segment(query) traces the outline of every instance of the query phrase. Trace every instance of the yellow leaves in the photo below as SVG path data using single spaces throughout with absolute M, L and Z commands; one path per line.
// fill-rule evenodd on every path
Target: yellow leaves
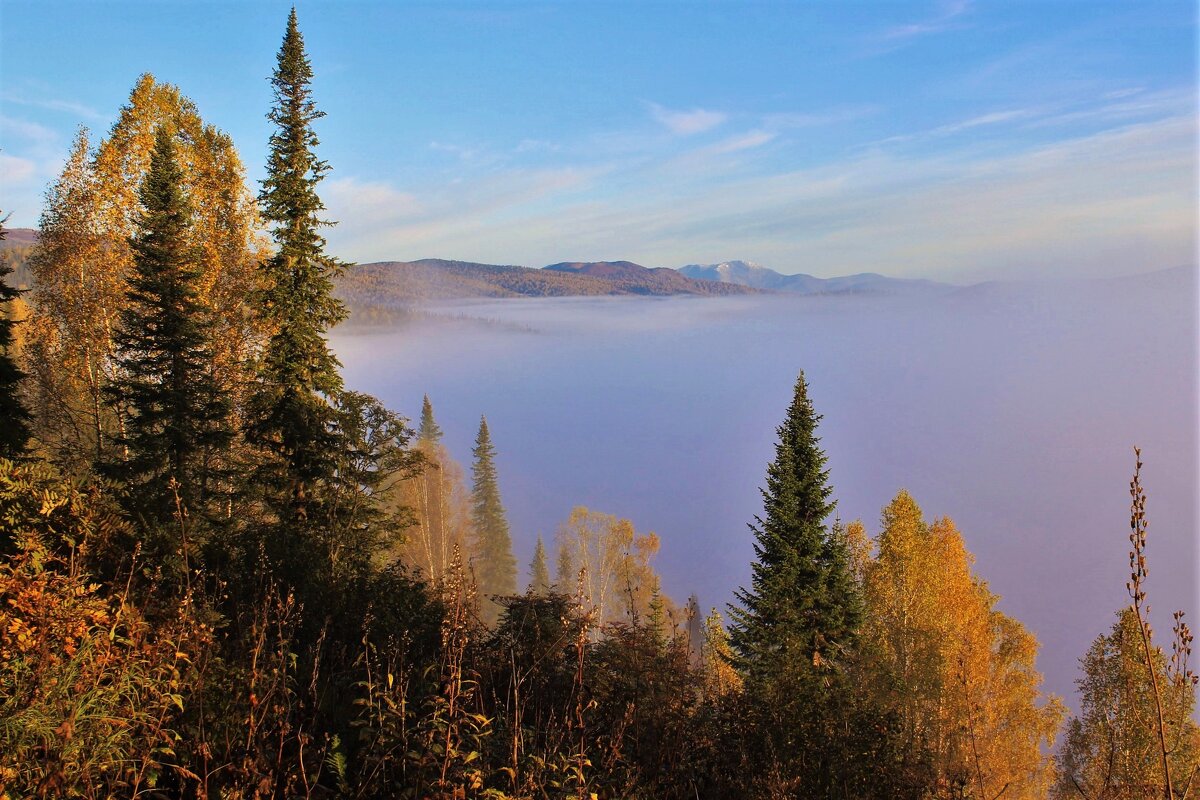
M 645 619 L 652 616 L 654 599 L 658 592 L 659 577 L 650 563 L 660 548 L 660 538 L 652 532 L 639 536 L 630 520 L 576 506 L 556 533 L 559 565 L 569 564 L 581 578 L 585 606 L 596 614 L 597 621 L 602 624 L 634 615 Z M 659 596 L 662 601 L 670 614 L 669 601 Z M 570 592 L 575 585 L 558 588 Z M 569 576 L 559 575 L 560 585 Z
M 194 105 L 175 88 L 143 74 L 111 131 L 93 152 L 86 134 L 79 137 L 58 181 L 50 189 L 40 227 L 42 235 L 28 262 L 34 275 L 33 315 L 28 326 L 31 384 L 39 395 L 33 403 L 42 437 L 64 462 L 90 467 L 88 454 L 119 422 L 105 405 L 100 388 L 115 375 L 113 334 L 125 303 L 132 258 L 129 240 L 140 214 L 139 186 L 147 170 L 156 127 L 164 125 L 177 133 L 185 191 L 194 209 L 190 238 L 200 257 L 200 298 L 214 313 L 214 370 L 222 384 L 235 393 L 244 390 L 239 374 L 254 339 L 262 332 L 244 311 L 244 299 L 257 285 L 256 262 L 267 253 L 256 204 L 246 185 L 244 168 L 229 138 L 203 123 Z
M 1041 677 L 1034 668 L 1037 640 L 1016 621 L 993 609 L 997 599 L 972 572 L 973 559 L 952 519 L 942 518 L 927 526 L 914 499 L 903 490 L 883 511 L 877 558 L 871 560 L 860 540 L 849 552 L 860 554 L 867 611 L 865 634 L 876 680 L 885 686 L 896 680 L 900 686 L 885 696 L 911 735 L 923 738 L 934 748 L 939 770 L 944 774 L 970 774 L 975 791 L 993 795 L 1008 783 L 1007 797 L 1043 797 L 1049 771 L 1039 747 L 1051 737 L 1061 715 L 1061 705 L 1040 695 Z

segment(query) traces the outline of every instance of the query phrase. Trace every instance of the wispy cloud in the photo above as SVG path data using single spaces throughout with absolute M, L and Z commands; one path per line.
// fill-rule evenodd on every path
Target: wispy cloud
M 469 160 L 475 157 L 477 153 L 476 149 L 438 141 L 432 141 L 429 145 L 430 150 L 449 153 L 456 156 L 462 160 Z
M 769 143 L 777 137 L 778 133 L 762 130 L 753 130 L 724 140 L 708 148 L 707 153 L 714 155 L 721 155 L 756 148 Z
M 379 181 L 362 181 L 352 178 L 340 178 L 328 181 L 324 189 L 328 205 L 353 221 L 357 227 L 382 223 L 392 223 L 419 215 L 425 209 L 414 194 L 398 190 L 389 184 Z
M 871 105 L 840 106 L 820 112 L 784 112 L 770 113 L 763 116 L 762 121 L 763 127 L 774 130 L 800 129 L 839 124 L 858 120 L 879 113 L 880 107 Z
M 559 208 L 561 196 L 585 189 L 607 169 L 601 166 L 530 169 L 508 169 L 420 190 L 402 190 L 386 182 L 346 178 L 331 182 L 326 198 L 331 217 L 341 222 L 330 234 L 330 241 L 349 257 L 361 261 L 405 259 L 433 256 L 489 261 L 501 257 L 503 249 L 495 246 L 496 231 L 521 236 L 521 227 L 513 221 L 548 207 Z
M 15 227 L 34 226 L 42 201 L 42 193 L 46 183 L 59 173 L 66 156 L 65 142 L 59 132 L 38 123 L 5 114 L 0 116 L 0 139 L 6 152 L 0 153 L 0 185 L 3 189 L 4 211 L 14 214 L 11 224 Z
M 654 119 L 675 135 L 687 136 L 710 130 L 724 123 L 728 118 L 727 114 L 720 112 L 697 108 L 689 110 L 672 110 L 652 102 L 647 102 L 646 105 Z
M 661 180 L 664 164 L 622 164 L 619 169 L 570 167 L 548 170 L 505 171 L 426 191 L 367 193 L 348 183 L 344 199 L 330 198 L 348 254 L 360 260 L 437 256 L 536 265 L 570 257 L 622 257 L 653 265 L 674 265 L 732 257 L 751 258 L 783 271 L 835 274 L 869 271 L 964 280 L 1010 276 L 1119 274 L 1190 262 L 1195 253 L 1195 119 L 1189 115 L 1112 128 L 1002 154 L 981 154 L 969 145 L 923 153 L 874 149 L 814 168 L 760 175 L 738 170 L 713 171 L 695 180 Z M 764 132 L 752 131 L 723 140 L 731 153 L 761 145 Z
M 893 136 L 876 143 L 877 144 L 894 144 L 919 140 L 951 136 L 983 127 L 994 126 L 1020 120 L 1027 120 L 1038 115 L 1038 109 L 1011 109 L 1002 111 L 989 112 L 915 133 Z
M 69 114 L 95 122 L 104 121 L 106 117 L 87 105 L 71 101 L 52 98 L 39 98 L 13 92 L 5 92 L 0 95 L 0 100 L 6 103 L 37 108 Z
M 1192 90 L 1171 89 L 1152 92 L 1137 90 L 1121 90 L 1101 94 L 1099 103 L 1090 99 L 1085 102 L 1069 103 L 1057 103 L 987 112 L 927 129 L 890 137 L 870 143 L 870 147 L 952 137 L 967 132 L 977 133 L 979 129 L 1012 127 L 1030 130 L 1085 124 L 1101 129 L 1110 129 L 1118 126 L 1188 115 L 1193 110 L 1195 100 Z
M 56 144 L 60 138 L 57 132 L 37 123 L 5 115 L 0 115 L 0 132 L 7 137 L 17 137 L 29 144 L 41 146 Z
M 892 27 L 883 32 L 882 36 L 883 40 L 899 41 L 942 32 L 959 26 L 958 18 L 968 12 L 971 6 L 971 0 L 947 0 L 941 3 L 938 13 L 925 19 Z
M 520 141 L 512 152 L 519 154 L 542 152 L 558 152 L 562 149 L 561 145 L 549 141 L 538 139 L 527 138 Z
M 34 177 L 37 171 L 35 163 L 31 160 L 0 153 L 0 182 L 6 185 L 23 183 Z

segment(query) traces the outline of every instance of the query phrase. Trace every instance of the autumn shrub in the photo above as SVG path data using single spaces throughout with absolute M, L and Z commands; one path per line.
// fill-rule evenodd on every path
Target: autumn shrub
M 109 535 L 120 521 L 96 512 L 84 494 L 68 483 L 54 482 L 46 468 L 0 460 L 0 529 L 8 545 L 0 573 L 0 798 L 104 797 L 136 794 L 154 787 L 189 779 L 175 755 L 181 738 L 175 727 L 183 708 L 195 657 L 207 646 L 210 630 L 196 620 L 186 597 L 172 616 L 149 623 L 127 592 L 106 594 L 84 568 L 82 554 L 88 552 L 94 537 Z
M 606 626 L 604 637 L 593 648 L 589 686 L 598 700 L 593 722 L 598 732 L 596 759 L 614 796 L 631 796 L 637 789 L 640 796 L 683 797 L 691 795 L 688 764 L 681 758 L 691 734 L 691 712 L 700 696 L 701 677 L 689 662 L 686 638 L 681 635 L 665 635 L 652 625 L 636 623 Z
M 589 782 L 591 761 L 587 754 L 585 724 L 593 709 L 580 659 L 588 651 L 591 618 L 571 596 L 553 592 L 528 594 L 499 599 L 503 608 L 497 625 L 483 649 L 482 680 L 484 697 L 493 716 L 495 733 L 489 753 L 496 771 L 494 787 L 518 797 L 567 797 Z

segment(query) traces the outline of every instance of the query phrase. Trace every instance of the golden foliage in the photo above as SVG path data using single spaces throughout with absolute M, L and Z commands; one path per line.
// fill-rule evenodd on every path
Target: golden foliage
M 414 511 L 414 524 L 405 531 L 403 537 L 388 549 L 388 557 L 398 558 L 408 566 L 415 568 L 430 585 L 439 586 L 445 581 L 455 548 L 464 550 L 473 537 L 469 536 L 470 522 L 469 492 L 466 487 L 463 469 L 439 442 L 418 441 L 414 449 L 424 457 L 421 472 L 397 486 L 393 502 Z
M 156 127 L 165 125 L 177 134 L 185 191 L 193 208 L 192 244 L 201 254 L 200 298 L 214 317 L 214 371 L 223 388 L 239 399 L 248 355 L 262 335 L 245 309 L 245 299 L 256 285 L 256 265 L 265 252 L 257 209 L 245 183 L 244 169 L 229 136 L 200 120 L 196 107 L 175 88 L 143 75 L 109 134 L 93 152 L 86 130 L 80 132 L 59 180 L 49 189 L 39 239 L 28 261 L 34 286 L 27 358 L 39 440 L 58 462 L 81 472 L 120 423 L 121 409 L 107 408 L 101 390 L 113 379 L 113 337 L 133 263 L 129 243 L 140 212 L 138 188 L 148 168 Z
M 867 619 L 864 633 L 873 686 L 883 693 L 883 705 L 898 714 L 906 747 L 929 751 L 940 792 L 968 791 L 978 797 L 1038 798 L 1046 795 L 1052 777 L 1049 763 L 1040 750 L 1052 742 L 1063 711 L 1058 700 L 1040 693 L 1041 676 L 1035 669 L 1037 639 L 1016 620 L 994 609 L 998 598 L 972 573 L 973 559 L 951 519 L 941 519 L 927 526 L 913 497 L 903 491 L 884 509 L 877 557 L 865 567 Z
M 171 767 L 180 737 L 171 726 L 183 710 L 193 657 L 208 643 L 211 631 L 193 618 L 190 604 L 185 601 L 170 616 L 151 625 L 125 594 L 110 596 L 80 568 L 80 555 L 100 526 L 79 492 L 67 484 L 49 484 L 42 468 L 0 460 L 0 539 L 9 541 L 8 554 L 0 563 L 0 799 L 132 796 L 153 788 Z M 39 503 L 13 503 L 14 495 L 35 492 Z M 73 542 L 69 556 L 56 552 L 53 545 Z
M 578 577 L 585 611 L 594 613 L 598 625 L 629 619 L 644 620 L 663 615 L 655 606 L 668 601 L 660 594 L 659 579 L 651 564 L 660 547 L 659 537 L 654 533 L 638 534 L 630 520 L 576 506 L 556 534 L 559 565 L 570 564 Z M 673 606 L 667 604 L 664 615 L 674 618 L 678 615 Z M 569 592 L 577 587 L 559 585 L 557 590 Z M 564 582 L 564 576 L 559 575 L 559 583 Z

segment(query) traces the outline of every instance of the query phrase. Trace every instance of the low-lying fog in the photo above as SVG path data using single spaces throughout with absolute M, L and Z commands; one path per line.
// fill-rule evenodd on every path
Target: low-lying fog
M 374 394 L 410 417 L 418 416 L 422 394 L 428 392 L 452 453 L 467 467 L 480 413 L 486 414 L 498 454 L 500 483 L 523 573 L 540 532 L 551 546 L 556 525 L 578 504 L 632 519 L 639 531 L 656 530 L 664 543 L 657 561 L 667 592 L 681 604 L 694 591 L 704 608 L 722 608 L 748 579 L 753 540 L 746 524 L 761 510 L 759 489 L 798 370 L 806 372 L 842 520 L 861 518 L 877 533 L 880 510 L 902 486 L 911 492 L 929 517 L 950 516 L 957 522 L 1003 609 L 1028 624 L 1043 641 L 1040 665 L 1052 691 L 1071 698 L 1078 659 L 1127 600 L 1128 490 L 1135 444 L 1142 447 L 1149 522 L 1149 595 L 1160 645 L 1169 646 L 1171 610 L 1182 607 L 1200 628 L 1197 598 L 1197 339 L 1194 271 L 1181 269 L 1115 281 L 1039 285 L 991 284 L 924 299 L 829 297 L 520 299 L 433 306 L 427 316 L 384 331 L 340 331 L 333 337 L 349 386 Z

